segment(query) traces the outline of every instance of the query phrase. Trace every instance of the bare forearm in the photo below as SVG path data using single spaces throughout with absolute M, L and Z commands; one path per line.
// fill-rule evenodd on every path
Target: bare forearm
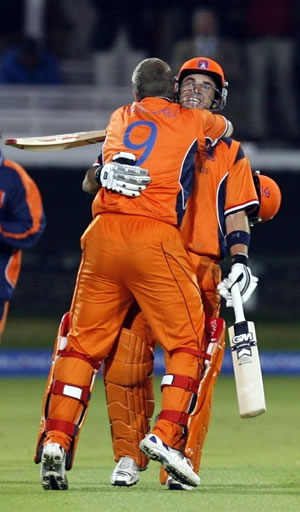
M 226 224 L 226 233 L 227 237 L 230 233 L 237 232 L 241 232 L 250 233 L 250 229 L 247 215 L 244 210 L 234 214 L 228 215 L 225 220 Z M 241 243 L 235 243 L 230 249 L 230 254 L 232 255 L 240 253 L 248 254 L 248 245 Z
M 98 167 L 91 167 L 86 173 L 86 174 L 82 183 L 82 187 L 83 191 L 92 195 L 96 195 L 100 187 L 100 185 L 96 182 L 95 177 L 95 172 L 97 168 Z

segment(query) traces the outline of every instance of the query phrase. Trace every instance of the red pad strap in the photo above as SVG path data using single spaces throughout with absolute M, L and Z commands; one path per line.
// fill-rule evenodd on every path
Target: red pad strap
M 211 356 L 204 351 L 199 351 L 189 348 L 178 348 L 171 351 L 172 354 L 177 353 L 183 352 L 184 353 L 188 353 L 200 358 L 210 360 L 211 358 Z
M 199 388 L 200 380 L 193 379 L 193 378 L 188 376 L 171 374 L 168 374 L 163 377 L 161 385 L 161 389 L 162 391 L 164 387 L 168 386 L 172 386 L 181 388 L 194 393 L 197 393 Z
M 77 435 L 78 431 L 78 426 L 70 422 L 64 420 L 48 419 L 47 419 L 45 423 L 45 431 L 47 432 L 55 430 L 66 433 L 66 434 L 71 436 L 74 437 Z
M 160 412 L 158 419 L 164 419 L 181 425 L 186 427 L 188 423 L 189 416 L 190 415 L 182 411 L 181 411 L 164 410 Z
M 72 357 L 80 359 L 86 362 L 91 365 L 94 369 L 99 370 L 101 365 L 101 361 L 100 363 L 92 360 L 83 354 L 75 351 L 59 350 L 58 353 L 61 357 Z
M 50 393 L 60 395 L 79 400 L 82 403 L 87 406 L 91 395 L 89 386 L 81 386 L 60 381 L 57 381 L 57 380 L 52 382 L 50 390 Z M 65 386 L 69 386 L 77 391 L 81 390 L 82 392 L 80 395 L 80 397 L 74 396 L 66 391 Z

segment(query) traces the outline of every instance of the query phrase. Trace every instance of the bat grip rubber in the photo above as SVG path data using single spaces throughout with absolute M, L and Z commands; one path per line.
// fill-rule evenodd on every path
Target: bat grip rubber
M 238 283 L 237 283 L 232 287 L 231 291 L 234 310 L 235 316 L 235 323 L 241 322 L 245 321 L 245 317 L 243 307 L 243 305 Z

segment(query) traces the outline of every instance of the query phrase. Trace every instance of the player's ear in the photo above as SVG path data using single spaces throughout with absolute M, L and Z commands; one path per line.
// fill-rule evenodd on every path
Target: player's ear
M 137 103 L 138 101 L 139 103 L 140 99 L 136 91 L 133 90 L 133 93 L 134 99 Z
M 175 96 L 178 95 L 179 91 L 179 82 L 177 77 L 175 77 L 174 90 Z

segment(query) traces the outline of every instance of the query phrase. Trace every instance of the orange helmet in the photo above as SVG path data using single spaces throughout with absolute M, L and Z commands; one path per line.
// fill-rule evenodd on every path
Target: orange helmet
M 187 75 L 197 73 L 205 74 L 211 76 L 216 83 L 217 90 L 215 96 L 214 104 L 212 108 L 222 110 L 225 106 L 228 92 L 227 87 L 228 87 L 228 83 L 225 79 L 223 70 L 221 66 L 215 61 L 209 58 L 203 57 L 196 57 L 185 62 L 180 69 L 177 79 L 179 87 L 182 81 Z
M 250 224 L 253 225 L 258 222 L 265 222 L 270 220 L 276 215 L 280 208 L 281 202 L 281 192 L 279 187 L 275 181 L 267 176 L 260 174 L 260 171 L 253 171 L 253 177 L 260 204 L 256 211 L 249 215 Z

